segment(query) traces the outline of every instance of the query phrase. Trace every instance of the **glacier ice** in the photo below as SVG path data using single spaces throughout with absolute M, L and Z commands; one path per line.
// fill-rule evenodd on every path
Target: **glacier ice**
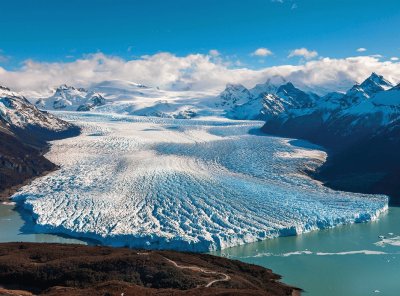
M 32 212 L 37 232 L 62 233 L 77 237 L 95 239 L 106 245 L 135 247 L 157 249 L 163 248 L 189 251 L 210 251 L 279 236 L 294 235 L 317 229 L 327 228 L 342 224 L 372 220 L 387 209 L 387 197 L 332 191 L 303 174 L 304 168 L 314 169 L 323 163 L 326 156 L 325 152 L 289 139 L 257 135 L 249 131 L 261 126 L 263 122 L 252 122 L 217 119 L 180 120 L 174 119 L 105 114 L 61 112 L 61 116 L 81 126 L 83 131 L 78 137 L 54 141 L 46 156 L 61 167 L 58 171 L 37 179 L 17 193 L 13 198 L 23 203 L 24 207 Z

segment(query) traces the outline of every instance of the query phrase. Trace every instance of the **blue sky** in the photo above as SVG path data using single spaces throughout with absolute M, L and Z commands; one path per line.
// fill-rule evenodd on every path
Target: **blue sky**
M 379 54 L 387 57 L 400 56 L 400 10 L 398 0 L 331 0 L 287 0 L 279 1 L 263 0 L 231 1 L 219 0 L 205 0 L 199 1 L 179 0 L 157 1 L 153 0 L 139 1 L 71 0 L 67 1 L 47 0 L 6 0 L 1 3 L 0 34 L 0 65 L 7 69 L 18 68 L 25 59 L 54 62 L 74 60 L 88 53 L 102 52 L 108 55 L 116 55 L 126 59 L 163 52 L 170 52 L 181 57 L 193 53 L 207 53 L 212 49 L 216 49 L 227 59 L 238 60 L 248 67 L 254 68 L 291 63 L 298 63 L 303 57 L 288 58 L 290 51 L 299 48 L 317 51 L 319 56 L 340 58 L 364 54 Z M 266 48 L 272 51 L 272 55 L 264 56 L 250 55 L 258 48 Z M 363 54 L 355 51 L 359 48 L 367 48 Z

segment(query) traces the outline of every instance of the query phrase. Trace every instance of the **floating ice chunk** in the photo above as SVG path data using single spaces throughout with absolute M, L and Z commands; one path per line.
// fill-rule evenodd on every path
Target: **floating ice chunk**
M 387 245 L 398 246 L 400 246 L 400 236 L 395 236 L 397 237 L 388 238 L 384 238 L 380 241 L 375 243 L 375 245 L 383 247 Z

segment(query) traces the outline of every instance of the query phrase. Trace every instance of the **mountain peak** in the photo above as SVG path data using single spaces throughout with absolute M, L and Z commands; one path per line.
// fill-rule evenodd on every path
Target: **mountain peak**
M 56 92 L 71 91 L 78 90 L 76 91 L 82 92 L 86 92 L 88 91 L 84 88 L 77 88 L 73 86 L 70 86 L 66 84 L 63 84 L 58 87 L 57 86 Z
M 366 99 L 370 98 L 379 92 L 387 90 L 393 87 L 392 83 L 391 83 L 382 76 L 372 71 L 372 74 L 360 84 L 356 84 L 345 94 L 348 96 L 354 98 L 358 98 L 353 102 L 357 102 L 361 99 L 366 98 Z
M 289 82 L 286 83 L 282 85 L 278 88 L 277 93 L 282 92 L 286 92 L 284 93 L 288 92 L 292 93 L 293 92 L 302 92 L 302 91 L 294 86 L 293 83 Z
M 238 84 L 229 83 L 227 84 L 226 85 L 225 91 L 226 90 L 242 90 L 246 89 L 242 84 Z
M 393 85 L 381 75 L 379 75 L 374 72 L 372 72 L 372 73 L 361 85 L 365 84 L 369 82 L 372 82 L 383 87 L 389 87 L 387 88 L 393 87 Z

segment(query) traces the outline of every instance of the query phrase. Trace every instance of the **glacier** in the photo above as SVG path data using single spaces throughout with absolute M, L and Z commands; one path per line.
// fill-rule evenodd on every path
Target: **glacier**
M 93 239 L 105 245 L 153 249 L 169 249 L 202 252 L 220 249 L 280 236 L 295 235 L 314 230 L 328 228 L 348 223 L 366 222 L 375 219 L 388 208 L 387 196 L 358 194 L 331 190 L 305 174 L 304 169 L 315 170 L 326 160 L 326 154 L 320 147 L 298 140 L 260 135 L 256 132 L 264 123 L 257 121 L 239 121 L 220 118 L 180 119 L 99 113 L 55 112 L 58 116 L 80 126 L 83 133 L 77 137 L 54 141 L 46 157 L 59 166 L 59 170 L 37 179 L 17 192 L 12 198 L 32 213 L 36 232 L 59 233 L 82 238 Z

